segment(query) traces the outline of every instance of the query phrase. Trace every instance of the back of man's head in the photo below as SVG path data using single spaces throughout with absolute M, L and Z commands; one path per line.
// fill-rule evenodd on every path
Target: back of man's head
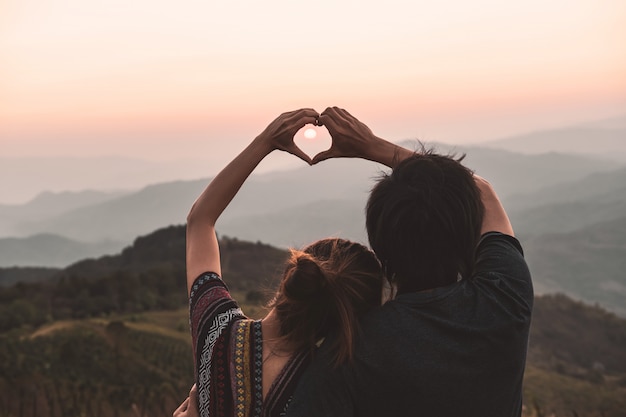
M 475 251 L 480 235 L 484 209 L 472 172 L 461 164 L 462 157 L 458 159 L 424 150 L 418 154 L 399 163 L 390 174 L 382 177 L 372 190 L 366 208 L 366 224 L 370 245 L 383 264 L 389 277 L 398 285 L 398 293 L 418 291 L 444 286 L 456 282 L 459 277 L 470 278 L 473 268 Z

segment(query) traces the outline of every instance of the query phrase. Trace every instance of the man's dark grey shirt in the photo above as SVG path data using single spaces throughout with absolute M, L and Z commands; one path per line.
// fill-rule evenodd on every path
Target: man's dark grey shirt
M 354 360 L 335 369 L 331 366 L 325 342 L 301 380 L 287 412 L 287 417 L 330 416 L 449 416 L 505 417 L 521 415 L 523 379 L 533 298 L 531 278 L 519 242 L 513 237 L 494 232 L 484 235 L 478 247 L 475 273 L 473 278 L 427 292 L 403 294 L 365 317 L 356 347 Z

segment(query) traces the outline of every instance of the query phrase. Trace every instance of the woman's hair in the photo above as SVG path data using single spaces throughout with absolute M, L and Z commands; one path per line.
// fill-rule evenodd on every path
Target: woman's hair
M 339 238 L 328 238 L 316 242 L 301 250 L 292 250 L 277 294 L 268 306 L 275 309 L 280 325 L 280 332 L 282 340 L 297 349 L 309 348 L 314 349 L 316 343 L 331 331 L 335 331 L 338 336 L 333 347 L 335 365 L 352 358 L 354 338 L 359 331 L 358 320 L 360 316 L 375 307 L 380 306 L 383 288 L 385 279 L 379 262 L 373 252 L 360 244 Z

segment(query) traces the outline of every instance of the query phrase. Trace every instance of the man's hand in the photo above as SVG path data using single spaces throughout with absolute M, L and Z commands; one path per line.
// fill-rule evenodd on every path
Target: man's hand
M 188 398 L 173 412 L 173 417 L 199 417 L 198 403 L 197 396 L 197 388 L 195 384 L 191 388 Z
M 318 153 L 311 162 L 315 164 L 328 159 L 345 157 L 366 159 L 392 167 L 398 162 L 413 154 L 413 152 L 400 147 L 374 135 L 370 128 L 343 109 L 336 107 L 329 107 L 319 116 L 318 124 L 326 127 L 332 138 L 332 145 L 328 150 Z
M 371 143 L 377 139 L 369 128 L 345 110 L 337 107 L 328 107 L 319 117 L 318 124 L 325 126 L 328 130 L 332 138 L 332 145 L 328 150 L 319 153 L 313 159 L 314 164 L 330 158 L 347 157 L 363 157 L 369 147 L 371 147 Z

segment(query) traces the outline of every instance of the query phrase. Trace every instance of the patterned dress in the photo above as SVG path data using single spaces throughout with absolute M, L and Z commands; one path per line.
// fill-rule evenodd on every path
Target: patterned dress
M 230 294 L 224 282 L 216 273 L 208 272 L 199 276 L 193 284 L 190 295 L 190 322 L 193 344 L 200 416 L 241 417 L 265 417 L 284 416 L 300 376 L 309 364 L 311 352 L 307 350 L 294 355 L 284 367 L 270 388 L 264 400 L 262 396 L 262 377 L 263 351 L 261 322 L 246 317 Z

